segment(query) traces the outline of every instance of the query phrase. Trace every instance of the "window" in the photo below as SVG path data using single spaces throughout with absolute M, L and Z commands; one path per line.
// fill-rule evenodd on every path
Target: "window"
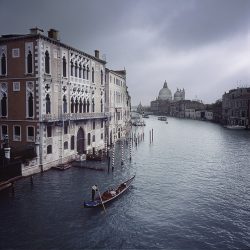
M 84 65 L 83 68 L 83 79 L 85 79 L 86 69 Z
M 1 128 L 1 139 L 3 140 L 4 139 L 7 134 L 8 136 L 8 126 L 6 125 L 2 125 Z
M 35 135 L 34 130 L 35 130 L 34 127 L 30 126 L 28 126 L 27 129 L 27 141 L 29 141 L 33 142 L 35 138 L 34 135 Z
M 7 96 L 5 92 L 2 96 L 1 103 L 1 116 L 3 117 L 7 117 Z
M 75 113 L 78 113 L 78 99 L 76 97 L 75 106 Z
M 64 134 L 68 134 L 68 125 L 66 124 L 64 124 Z
M 50 97 L 48 93 L 46 96 L 46 114 L 50 114 L 51 112 L 51 106 Z
M 50 74 L 50 58 L 49 53 L 46 49 L 45 56 L 45 73 Z
M 101 84 L 103 84 L 103 70 L 101 70 Z
M 101 128 L 103 128 L 104 124 L 103 119 L 101 122 Z
M 13 58 L 17 58 L 20 57 L 20 49 L 18 48 L 13 48 L 12 51 L 12 56 Z
M 67 102 L 65 94 L 63 97 L 63 112 L 66 113 L 67 113 Z
M 84 97 L 83 106 L 83 113 L 86 113 L 86 101 Z
M 95 128 L 95 121 L 93 121 L 92 126 L 93 131 Z
M 89 66 L 87 66 L 87 77 L 86 77 L 88 81 L 89 77 Z
M 52 137 L 52 126 L 47 126 L 47 136 L 48 138 Z
M 101 140 L 103 140 L 103 133 L 101 133 Z
M 31 118 L 34 116 L 34 108 L 33 101 L 33 97 L 32 93 L 30 93 L 28 99 L 28 117 Z
M 20 91 L 20 82 L 13 82 L 13 91 Z
M 77 77 L 77 75 L 78 67 L 77 62 L 75 62 L 75 77 Z
M 63 58 L 63 77 L 66 77 L 66 72 L 67 64 L 65 56 Z
M 91 135 L 92 134 L 88 133 L 88 145 L 92 144 L 91 143 Z
M 13 133 L 14 131 L 13 140 L 16 141 L 21 141 L 21 127 L 19 126 L 14 126 L 14 130 Z
M 73 74 L 74 66 L 72 59 L 71 62 L 71 76 L 75 75 Z
M 27 72 L 28 74 L 32 73 L 33 69 L 32 68 L 32 55 L 31 51 L 29 51 L 27 57 Z
M 71 150 L 74 150 L 75 146 L 75 137 L 73 136 L 71 136 Z
M 65 141 L 64 144 L 64 150 L 67 150 L 68 148 L 68 141 Z
M 74 100 L 72 96 L 71 101 L 71 113 L 74 113 Z
M 94 99 L 92 99 L 92 112 L 95 112 L 95 106 Z
M 80 62 L 79 67 L 79 78 L 83 77 L 82 76 L 81 77 L 82 67 Z
M 101 98 L 101 112 L 103 112 L 103 102 Z
M 47 148 L 47 154 L 52 154 L 52 145 L 48 145 Z
M 95 135 L 92 136 L 92 141 L 95 142 Z
M 87 100 L 87 113 L 89 113 L 89 109 L 90 105 L 89 100 Z
M 1 75 L 6 75 L 7 70 L 6 67 L 7 69 L 6 65 L 7 67 L 6 62 L 6 57 L 4 53 L 3 53 L 1 57 Z
M 92 82 L 93 84 L 95 79 L 94 78 L 94 68 L 92 66 Z
M 79 113 L 82 113 L 83 111 L 83 106 L 82 99 L 80 97 L 79 108 Z

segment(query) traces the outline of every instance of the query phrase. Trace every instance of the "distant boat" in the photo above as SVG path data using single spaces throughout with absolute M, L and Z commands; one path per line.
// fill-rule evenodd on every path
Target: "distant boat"
M 119 186 L 112 190 L 108 190 L 104 192 L 101 196 L 97 197 L 94 201 L 84 201 L 84 207 L 87 208 L 92 208 L 100 206 L 109 202 L 113 200 L 119 196 L 128 189 L 135 177 L 135 174 L 133 177 L 126 181 L 120 184 Z
M 227 125 L 224 127 L 228 129 L 241 130 L 246 129 L 246 127 L 245 126 L 237 125 Z
M 145 114 L 141 117 L 145 118 L 149 118 L 149 115 Z
M 160 116 L 159 115 L 158 120 L 164 121 L 167 121 L 167 117 L 165 116 Z

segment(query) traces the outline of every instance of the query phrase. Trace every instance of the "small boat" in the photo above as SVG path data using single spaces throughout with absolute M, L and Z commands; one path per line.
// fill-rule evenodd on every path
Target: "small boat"
M 159 115 L 158 120 L 164 121 L 167 121 L 167 117 L 165 116 L 160 116 Z
M 84 201 L 84 207 L 87 208 L 91 208 L 95 207 L 102 206 L 102 204 L 105 204 L 113 200 L 119 196 L 127 190 L 131 184 L 135 177 L 135 174 L 133 177 L 126 181 L 122 183 L 117 187 L 113 189 L 105 191 L 105 192 L 101 194 L 101 200 L 100 197 L 98 197 L 93 201 Z
M 141 117 L 145 118 L 149 118 L 149 115 L 145 114 Z
M 246 127 L 245 126 L 237 125 L 228 125 L 226 126 L 225 127 L 225 128 L 230 129 L 239 130 L 246 129 Z

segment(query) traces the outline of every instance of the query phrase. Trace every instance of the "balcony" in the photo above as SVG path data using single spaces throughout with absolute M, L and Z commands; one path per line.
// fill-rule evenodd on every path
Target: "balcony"
M 110 117 L 110 113 L 108 112 L 104 112 L 106 113 L 71 113 L 73 114 L 67 113 L 58 115 L 52 114 L 46 114 L 42 115 L 42 121 L 45 122 L 50 122 L 65 121 L 69 120 L 73 121 L 80 120 L 97 119 L 102 119 Z

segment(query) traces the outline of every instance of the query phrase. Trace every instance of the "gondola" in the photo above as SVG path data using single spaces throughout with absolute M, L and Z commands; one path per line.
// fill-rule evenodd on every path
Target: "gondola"
M 101 194 L 101 200 L 100 197 L 98 197 L 93 201 L 84 201 L 84 207 L 87 208 L 92 208 L 100 206 L 109 202 L 117 198 L 118 197 L 128 189 L 135 177 L 135 174 L 133 177 L 126 181 L 122 183 L 114 189 L 108 190 Z

